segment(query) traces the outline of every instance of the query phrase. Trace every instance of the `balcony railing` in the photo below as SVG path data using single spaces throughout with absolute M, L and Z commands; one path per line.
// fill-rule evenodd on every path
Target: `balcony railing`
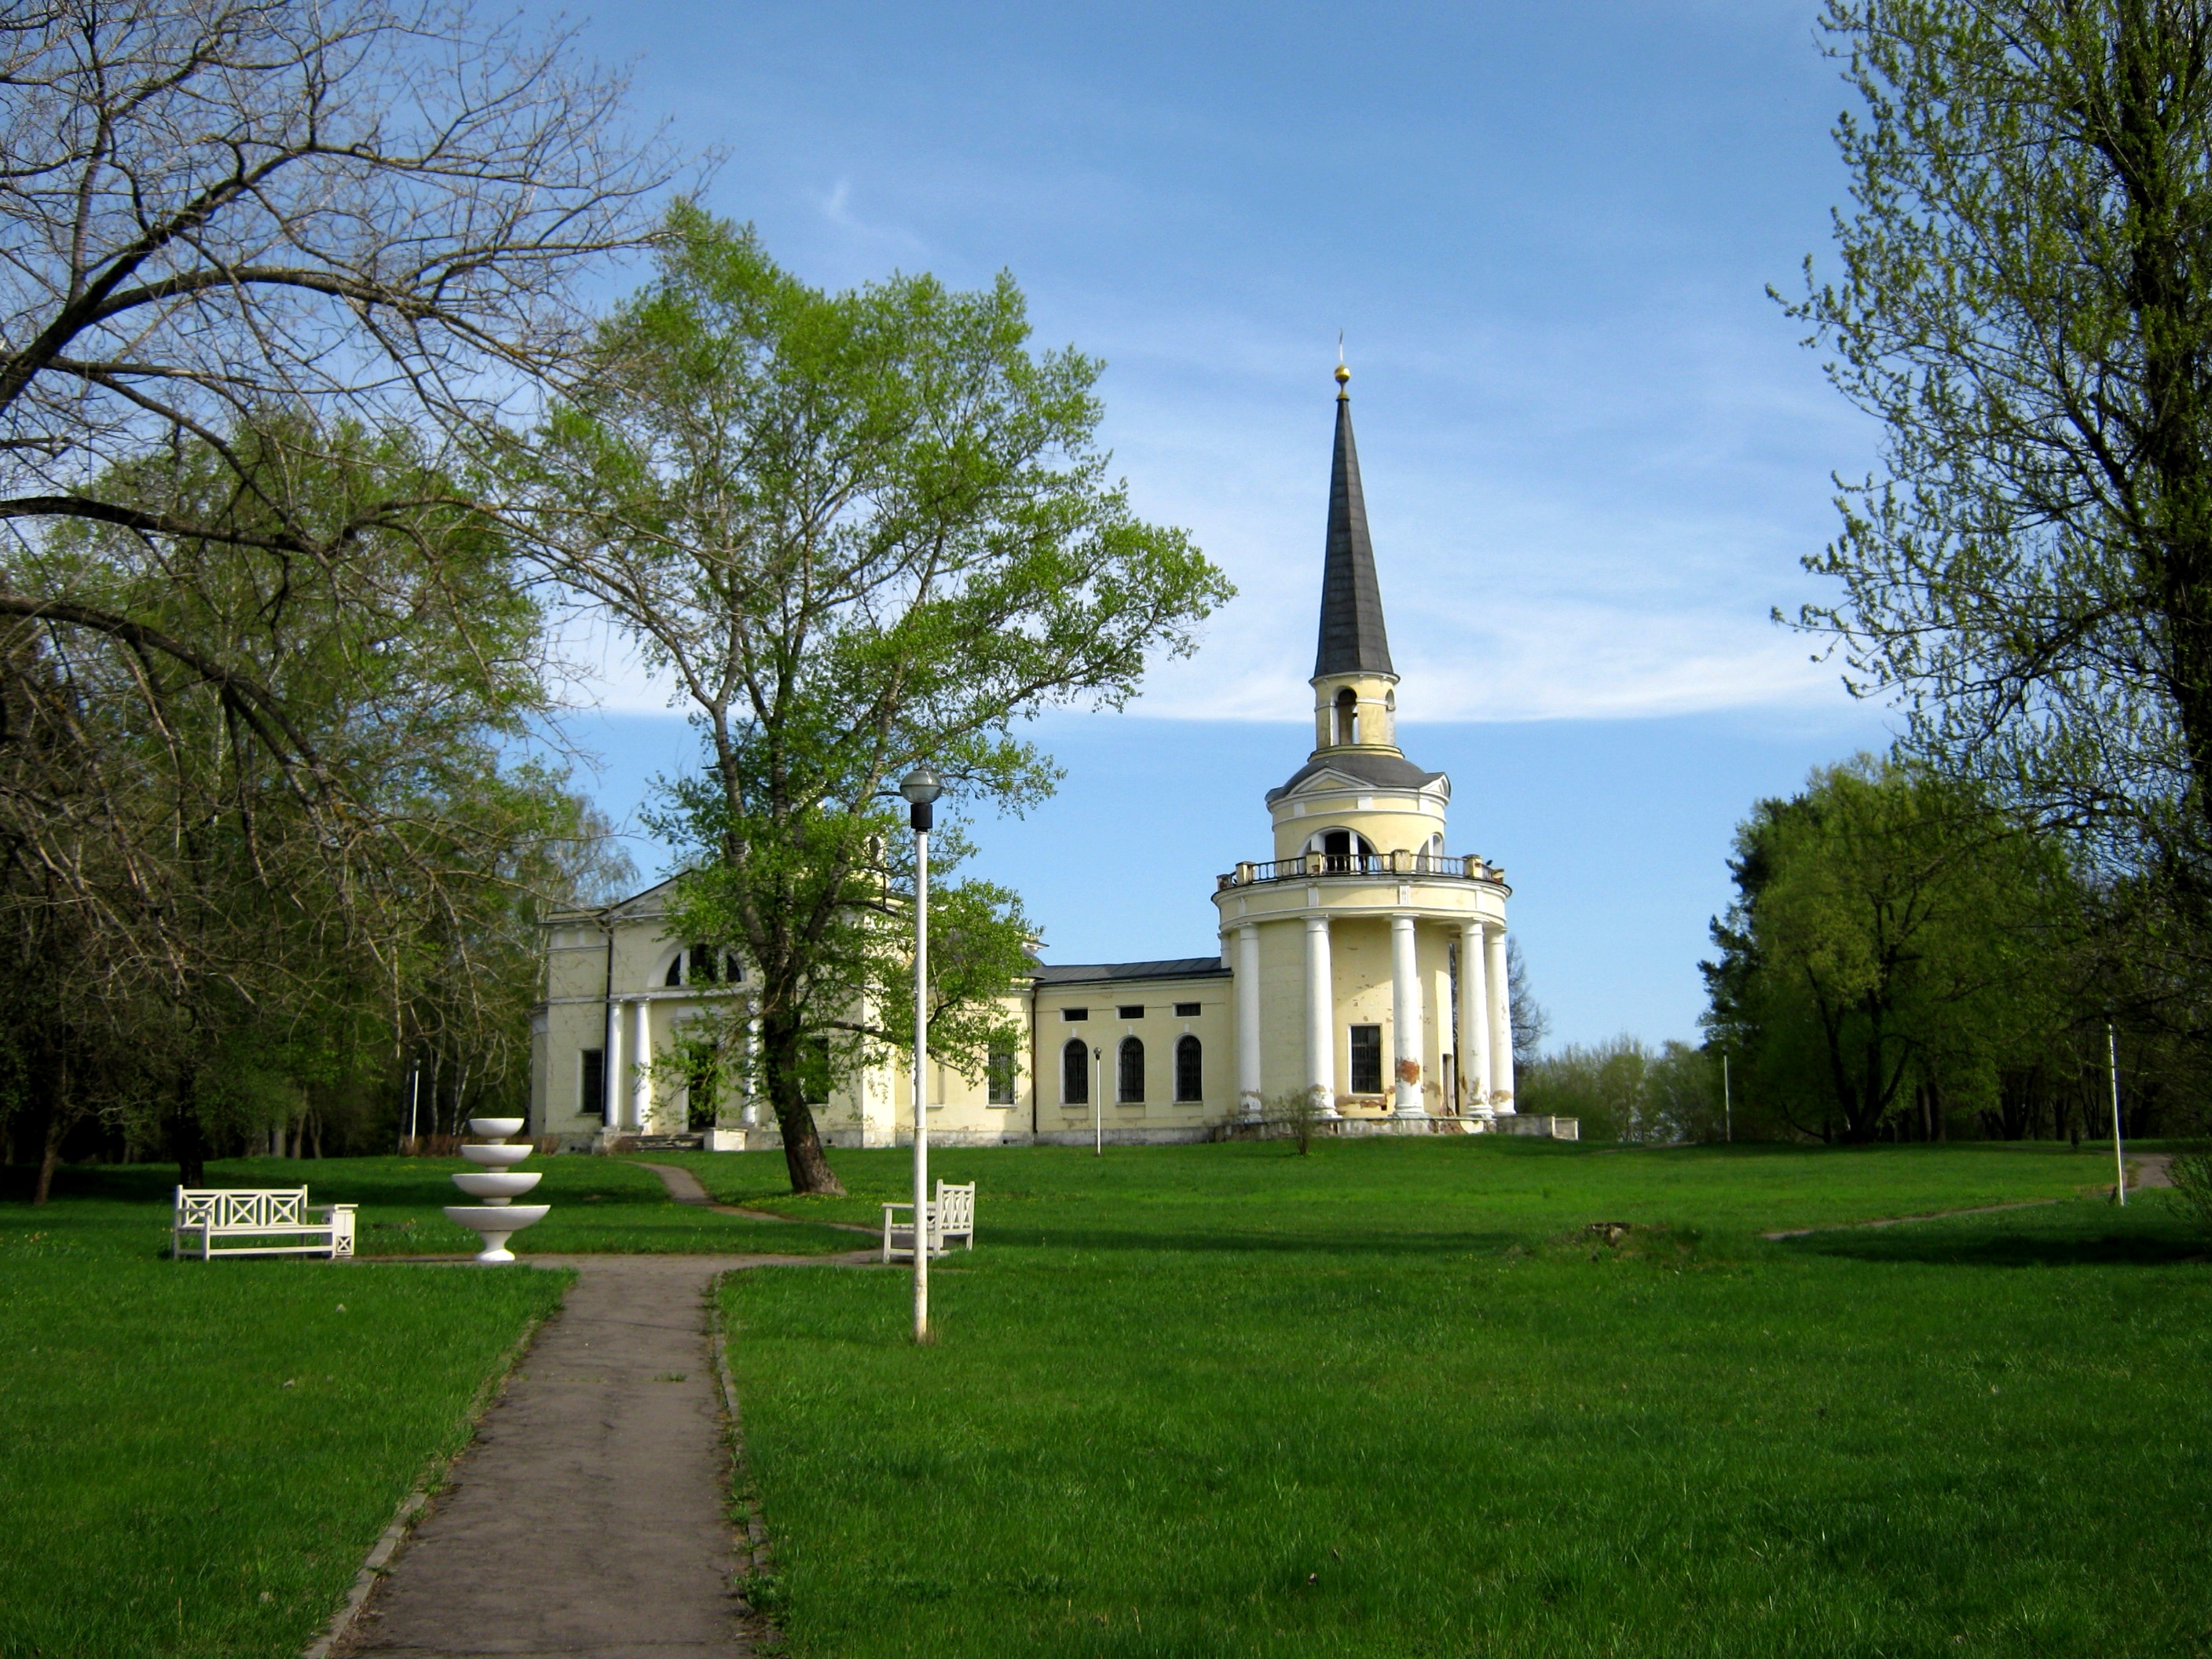
M 1479 855 L 1442 855 L 1403 851 L 1387 854 L 1337 854 L 1310 853 L 1291 859 L 1259 862 L 1239 862 L 1234 871 L 1217 877 L 1217 890 L 1272 882 L 1335 877 L 1417 877 L 1503 883 L 1504 868 L 1489 865 Z

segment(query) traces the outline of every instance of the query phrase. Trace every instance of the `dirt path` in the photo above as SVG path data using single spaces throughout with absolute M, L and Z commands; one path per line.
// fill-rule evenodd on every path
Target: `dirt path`
M 709 1344 L 708 1296 L 720 1273 L 747 1267 L 852 1265 L 872 1259 L 857 1252 L 848 1256 L 594 1255 L 531 1258 L 538 1265 L 575 1267 L 580 1274 L 560 1311 L 549 1322 L 337 1651 L 437 1659 L 736 1659 L 751 1653 L 731 1581 L 738 1559 L 729 1511 L 730 1462 L 715 1363 Z
M 769 1212 L 715 1202 L 691 1171 L 678 1166 L 639 1162 L 638 1166 L 653 1171 L 661 1181 L 670 1198 L 675 1202 L 702 1206 L 715 1212 L 759 1220 L 823 1226 L 879 1237 L 881 1230 L 861 1224 L 827 1219 L 804 1220 Z
M 2051 1206 L 2068 1200 L 2058 1199 L 2045 1199 L 1840 1224 L 1829 1226 L 1771 1231 L 1760 1235 L 1768 1241 L 1782 1241 L 1829 1231 L 1883 1228 L 1914 1223 Z M 2171 1186 L 2169 1154 L 2150 1153 L 2126 1156 L 2126 1178 L 2130 1191 Z

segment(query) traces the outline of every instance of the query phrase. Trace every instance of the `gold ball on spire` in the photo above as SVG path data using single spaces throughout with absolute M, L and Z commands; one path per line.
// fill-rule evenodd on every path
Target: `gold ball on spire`
M 1334 377 L 1340 386 L 1345 386 L 1351 377 L 1351 372 L 1346 365 L 1340 362 L 1334 372 Z

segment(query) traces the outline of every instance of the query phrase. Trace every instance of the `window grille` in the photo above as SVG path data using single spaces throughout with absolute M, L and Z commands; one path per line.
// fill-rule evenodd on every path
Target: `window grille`
M 1197 1002 L 1179 1002 L 1174 1005 L 1174 1011 L 1176 1017 L 1187 1018 L 1198 1017 L 1200 1012 L 1200 1005 Z
M 1087 1007 L 1071 1007 L 1061 1010 L 1064 1022 L 1073 1023 L 1087 1021 L 1088 1014 Z
M 994 1049 L 988 1054 L 988 1103 L 995 1105 L 1012 1104 L 1015 1100 L 1015 1055 L 1012 1050 Z
M 1145 1008 L 1143 1005 L 1120 1005 L 1117 1009 L 1117 1016 L 1121 1020 L 1130 1021 L 1144 1018 Z
M 1378 1094 L 1383 1091 L 1382 1029 L 1379 1024 L 1353 1025 L 1350 1029 L 1351 1091 L 1354 1094 Z
M 1070 1104 L 1089 1104 L 1089 1055 L 1085 1043 L 1080 1039 L 1071 1039 L 1064 1045 L 1062 1052 L 1062 1102 Z
M 1140 1039 L 1132 1036 L 1121 1041 L 1118 1055 L 1118 1103 L 1142 1103 L 1145 1098 L 1145 1079 L 1144 1046 Z
M 1176 1100 L 1180 1103 L 1194 1103 L 1203 1100 L 1202 1054 L 1200 1041 L 1195 1036 L 1185 1035 L 1179 1039 L 1176 1049 Z

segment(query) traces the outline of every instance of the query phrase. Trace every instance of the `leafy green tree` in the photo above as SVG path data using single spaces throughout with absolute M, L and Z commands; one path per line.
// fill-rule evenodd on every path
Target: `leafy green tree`
M 1812 325 L 1834 385 L 1884 428 L 1881 469 L 1841 495 L 1842 534 L 1808 567 L 1844 584 L 1839 603 L 1807 607 L 1802 622 L 1842 641 L 1857 690 L 1905 698 L 1916 752 L 2051 822 L 2099 836 L 2106 860 L 2197 890 L 2212 830 L 2212 11 L 2197 0 L 1830 0 L 1825 23 L 1862 106 L 1837 129 L 1855 205 L 1835 220 L 1840 275 L 1809 284 L 1791 313 Z
M 388 1073 L 404 1048 L 430 1040 L 423 1012 L 514 1075 L 536 975 L 528 900 L 588 853 L 592 826 L 555 777 L 506 758 L 542 708 L 543 620 L 495 525 L 465 506 L 412 434 L 342 431 L 306 446 L 267 416 L 259 428 L 155 453 L 99 481 L 106 497 L 223 532 L 206 539 L 73 523 L 0 558 L 0 577 L 26 589 L 75 593 L 168 642 L 161 651 L 41 617 L 9 621 L 0 641 L 13 663 L 0 741 L 0 943 L 13 952 L 0 973 L 54 989 L 9 1011 L 26 1073 L 76 1084 L 45 1089 L 47 1152 L 94 1101 L 137 1143 L 167 1141 L 190 1181 L 211 1137 L 232 1146 L 301 1117 L 309 1102 Z M 258 531 L 280 489 L 293 512 L 351 526 L 344 574 L 268 548 Z M 357 504 L 403 497 L 414 510 L 362 519 Z
M 702 776 L 676 791 L 665 826 L 693 862 L 678 887 L 673 927 L 740 953 L 754 972 L 759 1066 L 798 1191 L 837 1191 L 800 1084 L 805 1044 L 831 1035 L 841 1070 L 869 1047 L 899 1042 L 897 963 L 909 949 L 910 899 L 896 779 L 924 759 L 945 775 L 953 801 L 1018 810 L 1049 793 L 1055 769 L 1015 728 L 1038 709 L 1070 703 L 1117 707 L 1134 693 L 1148 657 L 1189 651 L 1196 625 L 1231 589 L 1182 533 L 1139 520 L 1096 443 L 1099 364 L 1071 350 L 1031 353 L 1025 304 L 1009 277 L 972 294 L 905 276 L 836 295 L 811 288 L 775 266 L 752 235 L 683 204 L 671 215 L 656 279 L 600 328 L 587 386 L 555 410 L 521 468 L 532 488 L 531 532 L 561 580 L 614 621 L 689 707 L 707 753 Z M 948 1060 L 979 1066 L 989 997 L 1018 967 L 1022 921 L 1004 896 L 953 882 L 933 893 L 950 926 L 934 1009 Z
M 1739 830 L 1732 867 L 1739 897 L 1712 930 L 1722 956 L 1704 965 L 1711 1005 L 1706 1019 L 1714 1040 L 1741 1063 L 1740 1079 L 1799 1131 L 1850 1140 L 1872 1139 L 1907 1106 L 1982 1105 L 1996 1099 L 2004 1069 L 2060 1058 L 2053 1048 L 2076 1013 L 2078 890 L 2053 840 L 2021 830 L 1974 792 L 1914 767 L 1865 757 L 1815 773 L 1808 790 L 1788 800 L 1763 800 Z

